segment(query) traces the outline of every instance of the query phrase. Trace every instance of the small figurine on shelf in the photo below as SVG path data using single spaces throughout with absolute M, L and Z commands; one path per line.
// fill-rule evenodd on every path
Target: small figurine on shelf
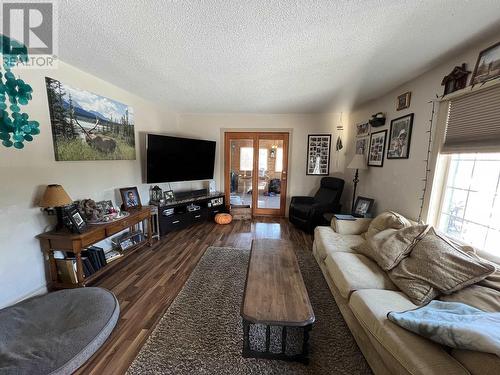
M 452 72 L 443 78 L 441 85 L 445 87 L 443 96 L 458 90 L 462 89 L 466 87 L 468 77 L 471 72 L 467 70 L 465 62 L 460 66 L 455 66 Z

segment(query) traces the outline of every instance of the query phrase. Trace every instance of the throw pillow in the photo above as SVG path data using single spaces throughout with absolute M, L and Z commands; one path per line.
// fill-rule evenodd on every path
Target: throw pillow
M 427 225 L 415 225 L 398 230 L 392 229 L 388 229 L 380 232 L 368 238 L 367 243 L 374 250 L 375 256 L 375 260 L 380 267 L 385 271 L 389 271 L 398 265 L 400 261 L 410 253 L 413 244 L 425 235 L 431 227 Z
M 367 239 L 372 236 L 381 231 L 388 229 L 400 229 L 411 226 L 411 222 L 401 215 L 395 212 L 391 211 L 387 211 L 382 213 L 373 219 L 370 224 L 366 233 L 365 234 L 365 238 Z
M 389 273 L 389 277 L 414 303 L 419 305 L 427 303 L 441 293 L 450 294 L 484 279 L 497 270 L 491 263 L 479 260 L 462 251 L 456 247 L 442 235 L 436 232 L 434 228 L 430 228 L 425 235 L 418 239 L 412 248 L 409 256 L 405 258 L 394 268 Z

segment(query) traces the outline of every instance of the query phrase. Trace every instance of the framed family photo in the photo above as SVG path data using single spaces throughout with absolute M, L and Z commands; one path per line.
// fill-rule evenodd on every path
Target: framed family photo
M 385 148 L 386 142 L 387 130 L 383 130 L 378 132 L 372 133 L 370 137 L 370 145 L 368 161 L 369 166 L 379 167 L 383 167 Z
M 137 187 L 128 187 L 126 188 L 122 188 L 120 189 L 120 193 L 123 203 L 123 209 L 126 210 L 133 208 L 138 208 L 142 207 L 142 206 L 140 198 Z
M 389 144 L 387 154 L 387 159 L 405 159 L 409 158 L 410 147 L 412 130 L 414 114 L 412 112 L 411 114 L 404 116 L 398 118 L 391 121 L 389 140 Z
M 307 158 L 306 175 L 322 175 L 326 176 L 329 175 L 330 154 L 331 142 L 331 134 L 314 134 L 312 135 L 308 135 Z

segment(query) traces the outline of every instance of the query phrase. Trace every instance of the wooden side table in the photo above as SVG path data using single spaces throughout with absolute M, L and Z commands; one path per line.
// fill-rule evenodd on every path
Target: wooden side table
M 144 246 L 145 244 L 152 245 L 152 232 L 151 207 L 147 206 L 141 208 L 133 209 L 127 211 L 131 214 L 127 217 L 117 221 L 104 224 L 90 224 L 85 232 L 80 234 L 72 233 L 66 229 L 58 231 L 51 231 L 40 234 L 37 237 L 40 241 L 42 249 L 48 258 L 50 275 L 51 280 L 50 287 L 54 289 L 59 289 L 81 287 L 85 287 L 104 274 L 112 270 L 128 256 Z M 147 239 L 125 251 L 122 257 L 108 264 L 93 274 L 88 277 L 84 278 L 83 266 L 81 256 L 81 251 L 88 247 L 113 235 L 125 229 L 132 230 L 134 226 L 138 226 L 141 222 L 143 231 L 145 222 L 147 222 Z M 77 284 L 59 282 L 56 263 L 54 256 L 54 251 L 69 251 L 74 253 L 76 261 L 76 268 Z

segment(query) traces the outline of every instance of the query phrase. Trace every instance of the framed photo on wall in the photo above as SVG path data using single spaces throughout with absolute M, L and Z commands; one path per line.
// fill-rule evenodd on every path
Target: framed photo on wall
M 370 125 L 367 121 L 366 123 L 361 123 L 356 125 L 356 137 L 364 137 L 368 135 L 369 135 Z
M 410 104 L 411 96 L 411 92 L 407 92 L 403 94 L 398 96 L 397 99 L 397 111 L 399 111 L 404 109 L 409 108 Z
M 314 134 L 308 135 L 307 156 L 306 175 L 329 175 L 330 154 L 331 142 L 331 134 Z
M 412 112 L 411 114 L 395 119 L 391 121 L 389 140 L 389 144 L 387 152 L 387 159 L 407 159 L 409 156 L 410 147 L 412 130 L 414 114 Z
M 366 137 L 356 138 L 355 141 L 355 154 L 359 154 L 364 155 L 366 159 L 367 158 L 369 145 L 369 138 L 367 135 Z
M 383 130 L 378 132 L 372 133 L 370 137 L 370 145 L 368 161 L 369 166 L 379 167 L 383 167 L 385 148 L 386 142 L 387 130 Z

